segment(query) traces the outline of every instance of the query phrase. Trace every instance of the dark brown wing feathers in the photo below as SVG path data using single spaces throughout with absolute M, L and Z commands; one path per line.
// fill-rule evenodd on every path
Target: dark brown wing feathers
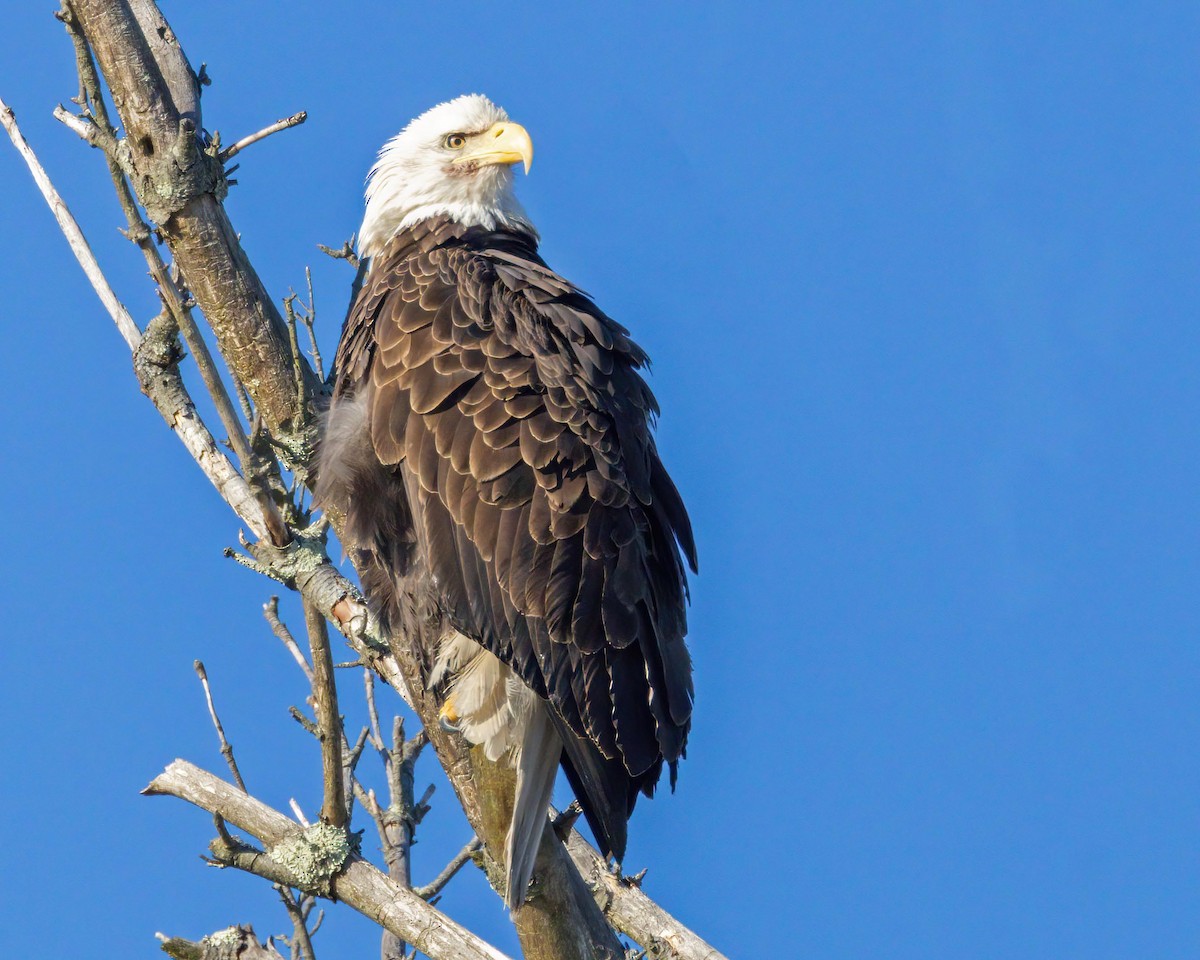
M 685 509 L 656 452 L 650 428 L 658 406 L 638 372 L 647 357 L 588 297 L 544 266 L 530 237 L 429 221 L 399 235 L 377 256 L 347 320 L 335 364 L 335 404 L 355 394 L 369 397 L 370 442 L 379 464 L 402 476 L 412 520 L 445 613 L 458 628 L 491 649 L 552 705 L 567 747 L 565 765 L 600 841 L 618 855 L 624 850 L 624 826 L 637 792 L 652 793 L 664 760 L 672 769 L 683 755 L 692 709 L 691 663 L 684 644 L 686 585 L 680 551 L 695 570 L 695 550 Z

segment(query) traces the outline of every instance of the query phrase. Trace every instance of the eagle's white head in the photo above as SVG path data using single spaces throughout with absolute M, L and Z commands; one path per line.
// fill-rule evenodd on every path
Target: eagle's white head
M 512 164 L 523 162 L 527 173 L 532 160 L 532 142 L 525 128 L 509 120 L 505 111 L 480 94 L 469 94 L 435 106 L 412 121 L 383 147 L 368 177 L 365 215 L 359 234 L 359 253 L 365 257 L 378 252 L 395 233 L 429 217 L 446 216 L 469 226 L 521 229 L 537 235 L 513 193 Z

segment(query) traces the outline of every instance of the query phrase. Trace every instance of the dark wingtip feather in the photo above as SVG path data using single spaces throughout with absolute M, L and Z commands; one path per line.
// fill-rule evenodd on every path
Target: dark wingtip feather
M 554 721 L 564 745 L 562 766 L 592 832 L 603 855 L 623 859 L 627 844 L 627 824 L 633 808 L 638 786 L 629 776 L 620 760 L 606 760 L 595 746 L 578 737 L 561 718 L 554 716 Z
M 680 494 L 665 468 L 655 454 L 652 466 L 652 483 L 656 500 L 663 514 L 666 518 L 692 572 L 698 574 L 698 556 L 690 520 Z

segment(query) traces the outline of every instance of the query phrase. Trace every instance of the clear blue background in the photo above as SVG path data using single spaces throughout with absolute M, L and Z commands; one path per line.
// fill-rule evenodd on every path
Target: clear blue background
M 163 5 L 194 63 L 209 62 L 205 122 L 230 141 L 303 107 L 309 123 L 245 152 L 228 208 L 268 288 L 281 298 L 312 263 L 327 357 L 335 344 L 351 272 L 315 251 L 357 229 L 363 177 L 378 146 L 411 116 L 462 91 L 487 91 L 533 133 L 538 161 L 519 189 L 544 236 L 544 255 L 636 333 L 655 359 L 662 447 L 697 524 L 702 563 L 691 618 L 699 694 L 690 754 L 677 793 L 639 806 L 627 866 L 651 866 L 646 889 L 732 957 L 1184 958 L 1200 951 L 1200 725 L 1198 664 L 1200 304 L 1200 8 L 1188 3 L 802 4 L 222 3 Z M 210 819 L 179 802 L 136 794 L 175 755 L 222 770 L 191 661 L 204 658 L 249 786 L 275 805 L 319 805 L 319 757 L 284 710 L 304 697 L 301 679 L 259 617 L 271 587 L 220 557 L 237 527 L 135 386 L 124 347 L 81 276 L 18 158 L 0 147 L 0 350 L 5 362 L 4 472 L 8 543 L 0 597 L 7 615 L 0 686 L 5 834 L 0 955 L 151 956 L 155 929 L 192 937 L 246 919 L 263 935 L 288 928 L 265 883 L 201 865 Z M 0 88 L 87 230 L 118 291 L 142 322 L 156 309 L 139 254 L 124 241 L 101 159 L 49 118 L 75 91 L 70 44 L 44 4 L 9 4 L 0 23 Z M 463 875 L 442 903 L 463 922 L 515 952 L 502 909 L 478 876 Z M 416 847 L 417 881 L 429 879 L 468 833 L 444 786 Z M 376 956 L 376 930 L 340 907 L 315 942 L 320 956 Z M 344 673 L 343 698 L 356 721 L 359 677 Z

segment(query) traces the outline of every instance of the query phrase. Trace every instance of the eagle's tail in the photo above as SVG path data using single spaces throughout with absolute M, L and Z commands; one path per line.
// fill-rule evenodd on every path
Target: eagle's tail
M 532 876 L 563 748 L 548 706 L 498 659 L 462 633 L 452 631 L 443 639 L 428 683 L 430 687 L 446 686 L 441 713 L 443 724 L 460 732 L 470 743 L 481 745 L 487 758 L 495 762 L 509 757 L 516 771 L 516 788 L 506 846 L 507 879 L 506 902 L 511 910 L 523 902 Z
M 532 876 L 539 845 L 543 834 L 555 779 L 562 751 L 562 744 L 555 730 L 546 705 L 535 696 L 526 698 L 528 715 L 523 724 L 523 738 L 516 761 L 517 777 L 513 811 L 506 843 L 507 878 L 506 902 L 510 910 L 522 903 Z

